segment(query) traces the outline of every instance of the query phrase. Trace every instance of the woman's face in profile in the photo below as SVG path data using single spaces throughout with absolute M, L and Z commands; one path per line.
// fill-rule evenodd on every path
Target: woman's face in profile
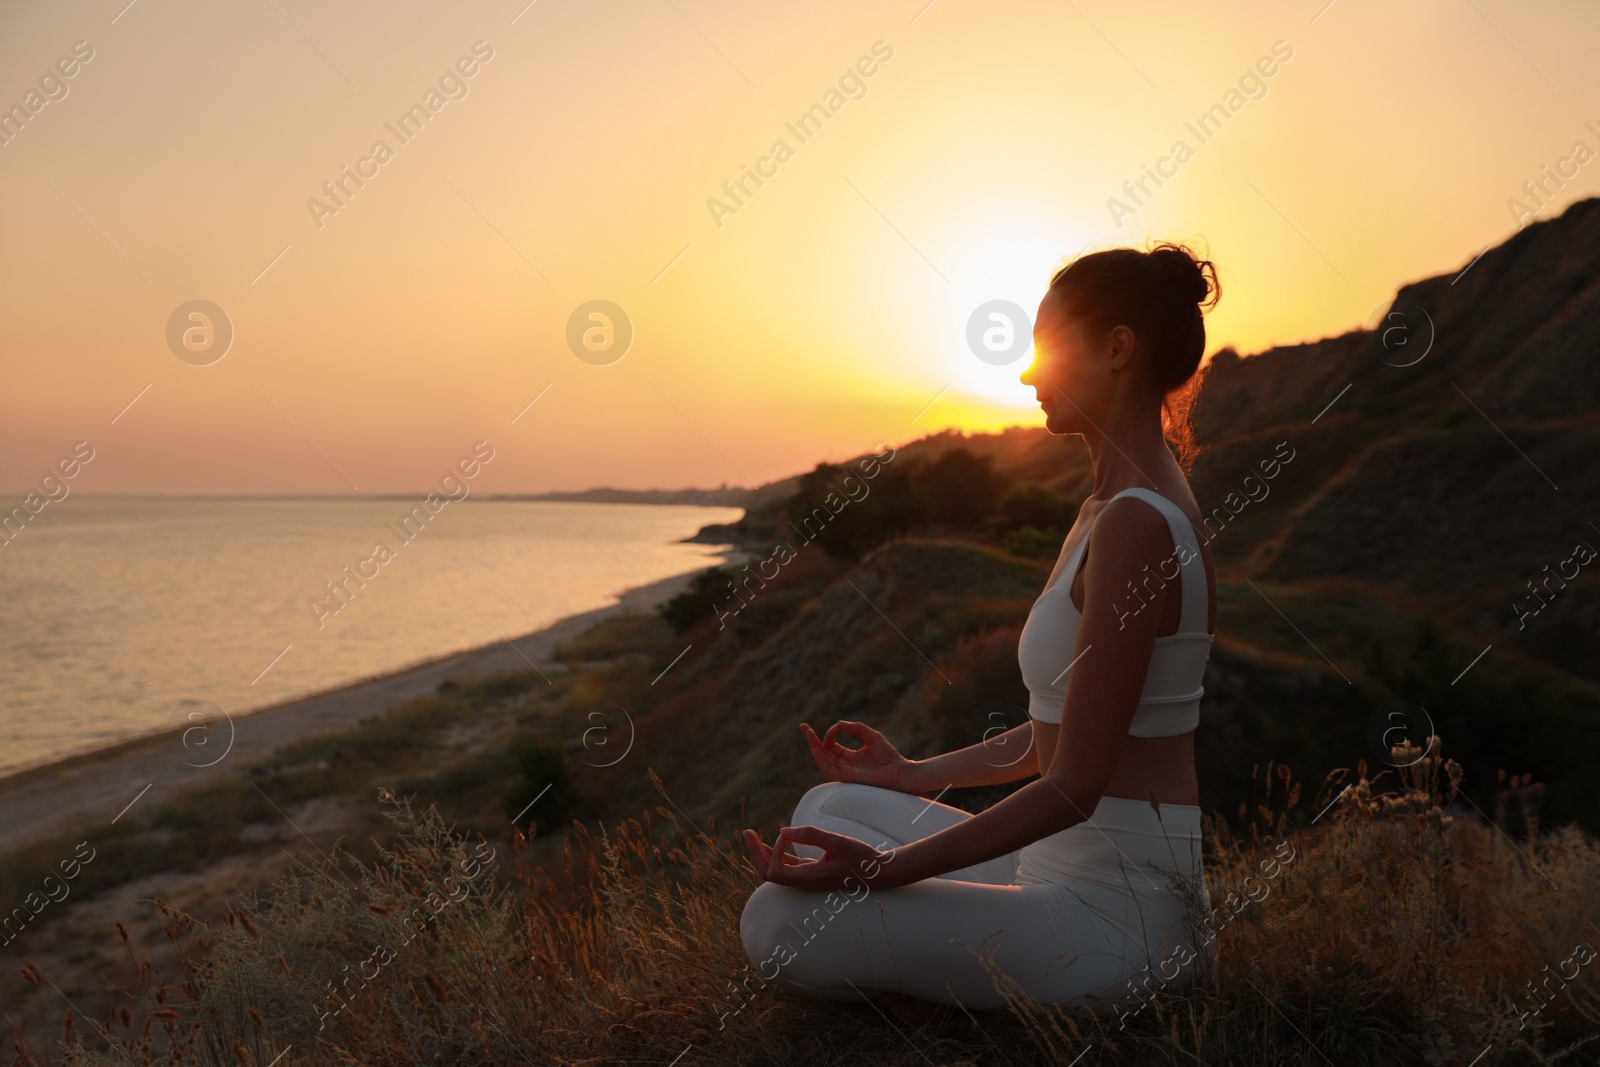
M 1059 299 L 1053 290 L 1040 303 L 1034 325 L 1034 360 L 1019 378 L 1022 384 L 1031 386 L 1046 417 L 1046 428 L 1053 434 L 1081 433 L 1089 426 L 1093 411 L 1102 403 L 1105 373 L 1096 373 L 1095 346 L 1086 338 L 1080 322 L 1062 310 Z

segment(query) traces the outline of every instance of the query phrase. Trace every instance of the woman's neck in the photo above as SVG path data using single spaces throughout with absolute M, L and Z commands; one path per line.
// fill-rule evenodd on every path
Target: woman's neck
M 1088 446 L 1094 474 L 1091 497 L 1102 501 L 1126 488 L 1137 486 L 1160 490 L 1175 462 L 1165 442 L 1159 408 L 1153 410 L 1146 404 L 1136 408 L 1124 407 L 1108 412 L 1107 416 L 1083 435 Z

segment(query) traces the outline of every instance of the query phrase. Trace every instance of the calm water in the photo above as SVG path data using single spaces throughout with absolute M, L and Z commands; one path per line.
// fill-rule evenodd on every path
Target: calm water
M 425 523 L 414 521 L 409 541 L 396 529 L 415 501 L 239 500 L 218 501 L 72 497 L 47 506 L 0 554 L 0 770 L 15 769 L 178 724 L 192 700 L 211 701 L 232 715 L 457 651 L 524 635 L 565 616 L 610 604 L 621 590 L 710 565 L 718 554 L 712 546 L 674 543 L 708 523 L 734 521 L 739 508 L 478 501 L 451 502 Z M 325 586 L 349 573 L 371 577 L 347 582 L 345 600 L 331 599 Z

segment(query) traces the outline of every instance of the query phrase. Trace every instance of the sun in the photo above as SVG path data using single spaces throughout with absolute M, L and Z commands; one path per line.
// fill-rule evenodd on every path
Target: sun
M 940 356 L 949 368 L 951 390 L 983 405 L 1011 409 L 1017 415 L 1036 407 L 1033 388 L 1020 384 L 1019 377 L 1032 361 L 1031 332 L 1034 317 L 1055 270 L 1086 248 L 1081 241 L 1054 240 L 1041 235 L 1016 235 L 979 240 L 949 269 L 952 298 L 945 307 L 940 327 L 943 340 Z M 1023 319 L 1014 323 L 993 301 L 1005 301 L 1021 309 Z M 972 345 L 973 330 L 991 350 L 989 359 L 981 358 Z M 1016 354 L 1007 362 L 1004 348 L 1008 342 L 1016 345 Z

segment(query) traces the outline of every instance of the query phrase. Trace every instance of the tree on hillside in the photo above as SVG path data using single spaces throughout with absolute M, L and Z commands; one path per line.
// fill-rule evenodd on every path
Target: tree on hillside
M 1009 552 L 1031 558 L 1036 558 L 1058 548 L 1077 516 L 1078 503 L 1033 482 L 1014 485 L 1003 495 L 989 526 L 990 534 Z
M 682 634 L 693 628 L 703 620 L 714 616 L 718 605 L 727 603 L 734 595 L 731 586 L 732 569 L 712 567 L 695 575 L 686 588 L 660 605 L 656 610 L 673 628 L 675 633 Z
M 801 478 L 798 490 L 789 502 L 787 534 L 796 537 L 795 546 L 815 539 L 831 557 L 855 560 L 875 546 L 904 533 L 921 519 L 921 503 L 913 492 L 912 481 L 915 464 L 908 461 L 882 466 L 874 477 L 868 480 L 853 468 L 823 463 Z
M 936 460 L 917 469 L 912 476 L 915 495 L 921 503 L 924 519 L 934 525 L 962 530 L 978 529 L 992 515 L 1008 485 L 1007 477 L 995 470 L 993 456 L 980 456 L 965 448 L 956 447 L 948 450 Z

